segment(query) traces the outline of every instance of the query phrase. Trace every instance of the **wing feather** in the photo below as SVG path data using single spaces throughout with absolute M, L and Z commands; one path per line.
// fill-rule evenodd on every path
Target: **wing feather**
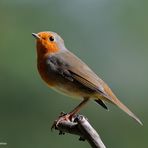
M 52 55 L 48 60 L 50 59 L 50 63 L 51 61 L 55 66 L 57 70 L 61 75 L 69 80 L 74 81 L 72 80 L 77 80 L 77 81 L 90 89 L 94 90 L 99 93 L 100 93 L 104 96 L 106 96 L 106 94 L 103 88 L 104 82 L 89 68 L 86 64 L 73 54 L 71 52 L 67 51 L 65 52 L 63 52 Z

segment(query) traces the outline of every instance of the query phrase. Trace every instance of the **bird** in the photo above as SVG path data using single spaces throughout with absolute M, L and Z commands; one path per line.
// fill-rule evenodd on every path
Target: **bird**
M 88 102 L 89 100 L 93 100 L 94 101 L 105 109 L 108 110 L 106 103 L 107 102 L 111 103 L 117 106 L 131 117 L 141 125 L 143 125 L 139 118 L 118 99 L 108 85 L 94 72 L 79 58 L 74 54 L 67 49 L 64 43 L 64 41 L 57 33 L 50 31 L 41 31 L 43 32 L 36 33 L 32 33 L 33 37 L 35 37 L 36 41 L 37 63 L 37 68 L 41 77 L 48 87 L 71 97 L 75 97 L 83 99 L 80 104 L 67 114 L 63 115 L 62 120 L 71 120 L 73 116 L 77 114 Z

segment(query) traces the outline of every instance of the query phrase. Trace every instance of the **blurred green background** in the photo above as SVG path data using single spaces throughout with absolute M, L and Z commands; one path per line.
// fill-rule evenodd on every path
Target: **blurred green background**
M 102 139 L 108 148 L 148 148 L 148 112 L 147 108 L 148 100 L 148 8 L 148 0 L 60 0 L 12 0 L 1 0 L 0 3 L 0 142 L 6 142 L 8 145 L 0 145 L 0 148 L 54 148 L 69 147 L 73 148 L 77 147 L 86 148 L 90 147 L 87 142 L 80 142 L 76 136 L 70 135 L 59 136 L 57 131 L 51 132 L 50 127 L 52 123 L 57 117 L 61 111 L 68 112 L 81 101 L 80 100 L 72 99 L 57 93 L 49 89 L 43 82 L 39 76 L 36 66 L 36 59 L 35 40 L 31 35 L 32 32 L 38 32 L 48 30 L 57 32 L 64 38 L 67 48 L 83 59 L 98 75 L 108 83 L 120 100 L 130 108 L 143 122 L 145 126 L 141 127 L 118 108 L 112 105 L 108 104 L 110 112 L 106 112 L 104 109 L 92 102 L 89 103 L 87 107 L 80 112 L 86 116 L 99 133 Z

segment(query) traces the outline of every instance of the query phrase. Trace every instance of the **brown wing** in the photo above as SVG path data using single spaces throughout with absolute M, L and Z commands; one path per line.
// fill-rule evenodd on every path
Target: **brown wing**
M 54 57 L 56 57 L 56 58 L 61 60 L 62 62 L 63 60 L 64 65 L 64 69 L 68 71 L 69 73 L 70 71 L 71 76 L 78 81 L 87 87 L 91 89 L 96 90 L 96 92 L 100 93 L 102 96 L 107 97 L 106 91 L 105 93 L 103 86 L 106 84 L 90 69 L 83 61 L 82 61 L 77 57 L 75 55 L 68 51 L 64 52 L 62 52 L 58 54 L 55 54 Z M 60 63 L 62 63 L 61 61 Z

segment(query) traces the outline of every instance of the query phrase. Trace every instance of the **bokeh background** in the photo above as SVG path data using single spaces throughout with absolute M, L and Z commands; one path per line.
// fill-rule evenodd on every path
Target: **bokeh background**
M 87 116 L 89 120 L 99 133 L 102 139 L 108 148 L 148 148 L 148 112 L 147 108 L 148 100 L 148 8 L 148 0 L 55 0 L 1 0 L 0 3 L 0 142 L 6 142 L 8 145 L 0 145 L 0 148 L 49 148 L 74 147 L 89 148 L 88 142 L 80 142 L 76 136 L 70 135 L 59 136 L 57 131 L 51 133 L 50 128 L 52 123 L 57 117 L 61 111 L 68 112 L 81 101 L 80 100 L 72 99 L 57 93 L 47 88 L 39 76 L 36 66 L 36 59 L 35 40 L 31 35 L 32 32 L 38 32 L 46 30 L 55 31 L 63 37 L 68 48 L 82 59 L 103 79 L 108 83 L 120 100 L 128 106 L 143 122 L 145 126 L 141 127 L 118 108 L 112 105 L 108 104 L 110 112 L 107 112 L 102 108 L 91 101 L 81 112 L 83 115 Z

